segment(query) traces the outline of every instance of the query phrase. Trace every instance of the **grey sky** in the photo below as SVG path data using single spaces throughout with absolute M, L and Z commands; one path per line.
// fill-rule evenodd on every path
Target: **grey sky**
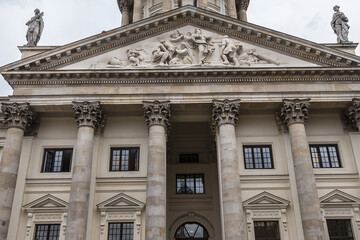
M 38 45 L 61 45 L 81 39 L 119 26 L 121 17 L 115 0 L 2 0 L 0 2 L 0 30 L 1 34 L 0 43 L 0 64 L 1 66 L 20 59 L 20 54 L 17 47 L 26 43 L 25 35 L 27 30 L 25 24 L 33 15 L 33 9 L 38 8 L 45 13 L 44 17 L 45 25 L 44 31 L 41 39 Z M 349 19 L 350 30 L 349 39 L 354 42 L 360 42 L 360 0 L 252 0 L 248 12 L 248 18 L 249 22 L 276 30 L 302 38 L 321 43 L 332 43 L 336 42 L 336 37 L 331 29 L 330 24 L 333 12 L 333 5 L 341 5 L 340 9 Z M 12 89 L 0 75 L 0 96 L 12 95 Z M 360 46 L 357 52 L 360 55 Z

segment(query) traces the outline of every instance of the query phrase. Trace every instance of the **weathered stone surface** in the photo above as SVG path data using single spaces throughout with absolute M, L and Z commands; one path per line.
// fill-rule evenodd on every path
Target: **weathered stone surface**
M 123 26 L 129 24 L 129 6 L 130 8 L 128 1 L 126 0 L 121 0 L 119 3 L 120 13 L 121 11 L 122 17 L 121 26 Z
M 333 14 L 333 18 L 331 22 L 331 26 L 337 36 L 337 42 L 340 43 L 351 43 L 348 39 L 349 30 L 350 26 L 348 24 L 349 19 L 345 16 L 345 14 L 339 11 L 340 7 L 340 6 L 337 5 L 333 7 L 333 10 L 336 12 Z
M 39 9 L 36 9 L 34 10 L 35 16 L 30 19 L 26 24 L 28 26 L 28 30 L 26 36 L 27 41 L 27 46 L 37 46 L 38 43 L 41 37 L 42 32 L 44 27 L 44 22 L 42 18 L 44 14 L 42 11 L 41 14 Z
M 283 121 L 284 125 L 289 127 L 291 124 L 300 123 L 305 123 L 305 122 L 308 118 L 308 110 L 310 106 L 310 99 L 292 99 L 294 100 L 288 99 L 284 99 L 283 102 L 283 106 L 281 110 L 281 114 L 280 117 Z
M 0 240 L 7 240 L 7 235 L 14 196 L 19 165 L 21 151 L 23 139 L 24 131 L 22 128 L 15 127 L 11 127 L 7 130 L 5 142 L 0 165 Z
M 360 99 L 356 98 L 355 97 L 352 101 L 352 106 L 349 107 L 348 112 L 346 115 L 349 121 L 349 124 L 353 127 L 358 129 L 359 131 L 360 129 Z
M 169 129 L 170 125 L 170 120 L 171 116 L 170 109 L 170 101 L 144 101 L 143 104 L 144 112 L 144 116 L 146 120 L 147 125 L 150 127 L 154 125 L 159 125 L 163 126 L 167 130 Z
M 33 111 L 32 111 L 29 103 L 17 103 L 13 102 L 15 103 L 2 103 L 1 105 L 1 109 L 4 114 L 4 121 L 8 128 L 16 127 L 21 129 L 25 131 L 31 124 L 33 120 Z
M 84 126 L 89 126 L 94 128 L 95 130 L 103 121 L 104 117 L 100 106 L 100 102 L 91 102 L 85 101 L 83 102 L 73 102 L 73 107 L 75 114 L 75 120 L 79 127 Z
M 236 125 L 237 120 L 238 120 L 240 104 L 240 99 L 234 100 L 224 99 L 226 100 L 213 100 L 212 122 L 213 126 L 213 127 L 220 126 L 224 124 L 229 124 Z

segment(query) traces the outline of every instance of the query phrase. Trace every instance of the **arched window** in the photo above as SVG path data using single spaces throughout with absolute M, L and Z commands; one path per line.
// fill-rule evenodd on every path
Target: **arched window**
M 204 240 L 208 240 L 208 238 L 209 236 L 207 231 L 204 227 L 197 223 L 185 223 L 178 228 L 175 234 L 175 238 L 176 240 L 189 239 Z

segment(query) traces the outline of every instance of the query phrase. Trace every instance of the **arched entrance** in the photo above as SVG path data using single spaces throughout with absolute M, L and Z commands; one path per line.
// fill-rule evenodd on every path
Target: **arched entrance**
M 192 223 L 188 222 L 180 226 L 177 230 L 174 237 L 175 237 L 175 240 L 182 240 L 186 239 L 195 240 L 208 240 L 209 235 L 206 229 L 201 225 L 197 223 L 193 222 Z

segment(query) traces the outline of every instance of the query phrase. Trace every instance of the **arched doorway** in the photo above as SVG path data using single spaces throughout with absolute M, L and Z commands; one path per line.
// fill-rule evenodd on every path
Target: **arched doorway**
M 185 223 L 178 228 L 175 234 L 175 240 L 182 240 L 186 239 L 195 240 L 208 240 L 209 235 L 207 231 L 203 226 L 199 224 L 194 222 L 193 223 L 187 222 L 189 223 Z

